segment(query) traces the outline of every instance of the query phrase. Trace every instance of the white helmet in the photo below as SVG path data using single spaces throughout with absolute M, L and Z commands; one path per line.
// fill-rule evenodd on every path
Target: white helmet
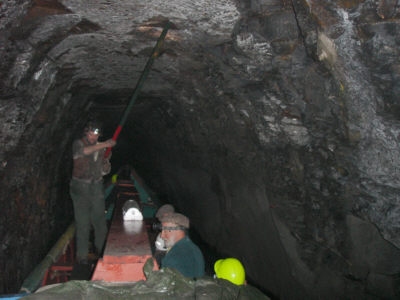
M 155 243 L 155 247 L 156 245 L 157 250 L 162 251 L 167 251 L 167 249 L 165 245 L 165 241 L 161 238 L 161 233 L 159 233 L 157 237 Z

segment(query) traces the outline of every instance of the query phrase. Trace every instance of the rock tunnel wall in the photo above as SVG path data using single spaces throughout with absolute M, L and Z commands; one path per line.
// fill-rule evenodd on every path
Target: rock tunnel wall
M 67 193 L 71 166 L 70 144 L 92 112 L 104 121 L 110 136 L 129 97 L 165 20 L 169 19 L 174 25 L 167 37 L 162 55 L 156 61 L 113 154 L 114 168 L 125 161 L 134 165 L 150 187 L 189 216 L 193 225 L 204 240 L 222 254 L 239 258 L 244 264 L 250 281 L 275 296 L 284 299 L 336 299 L 340 298 L 393 299 L 399 296 L 400 251 L 399 228 L 399 73 L 399 7 L 396 1 L 225 1 L 169 2 L 149 1 L 145 4 L 133 1 L 111 1 L 9 1 L 1 4 L 1 111 L 1 208 L 0 255 L 2 292 L 16 291 L 22 281 L 72 219 L 72 207 Z

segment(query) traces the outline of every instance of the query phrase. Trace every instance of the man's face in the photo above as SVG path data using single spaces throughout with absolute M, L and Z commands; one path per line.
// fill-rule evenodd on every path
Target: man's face
M 161 234 L 161 238 L 165 241 L 165 245 L 167 248 L 171 248 L 177 241 L 176 242 L 177 234 L 178 230 L 162 230 Z M 161 224 L 164 227 L 176 227 L 178 226 L 174 223 L 166 222 Z
M 86 135 L 87 139 L 88 140 L 90 144 L 94 144 L 98 141 L 99 135 L 99 134 L 92 131 L 88 131 Z

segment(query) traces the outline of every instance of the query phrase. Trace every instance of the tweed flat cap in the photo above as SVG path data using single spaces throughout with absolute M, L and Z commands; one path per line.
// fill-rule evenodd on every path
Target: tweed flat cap
M 164 204 L 166 205 L 162 205 L 158 210 L 155 216 L 159 219 L 165 214 L 167 214 L 175 212 L 175 211 L 174 207 L 170 204 Z
M 189 228 L 189 219 L 185 216 L 179 213 L 170 213 L 166 215 L 165 215 L 160 218 L 160 221 L 163 223 L 173 223 L 179 226 L 181 226 L 185 228 Z

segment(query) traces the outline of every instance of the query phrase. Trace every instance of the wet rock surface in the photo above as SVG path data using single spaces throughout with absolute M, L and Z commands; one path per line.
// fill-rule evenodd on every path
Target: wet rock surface
M 72 206 L 67 193 L 71 167 L 71 141 L 78 135 L 87 118 L 93 115 L 103 120 L 106 128 L 105 137 L 111 136 L 166 20 L 172 23 L 160 56 L 155 62 L 122 132 L 112 158 L 114 171 L 125 162 L 132 164 L 153 190 L 188 216 L 203 240 L 223 255 L 238 257 L 245 264 L 248 281 L 275 297 L 285 299 L 396 299 L 399 295 L 400 225 L 399 172 L 399 120 L 400 62 L 399 7 L 396 1 L 290 1 L 266 0 L 244 1 L 77 1 L 73 0 L 55 1 L 5 1 L 0 5 L 1 103 L 0 200 L 4 217 L 0 221 L 1 292 L 16 292 L 22 281 L 72 219 Z

